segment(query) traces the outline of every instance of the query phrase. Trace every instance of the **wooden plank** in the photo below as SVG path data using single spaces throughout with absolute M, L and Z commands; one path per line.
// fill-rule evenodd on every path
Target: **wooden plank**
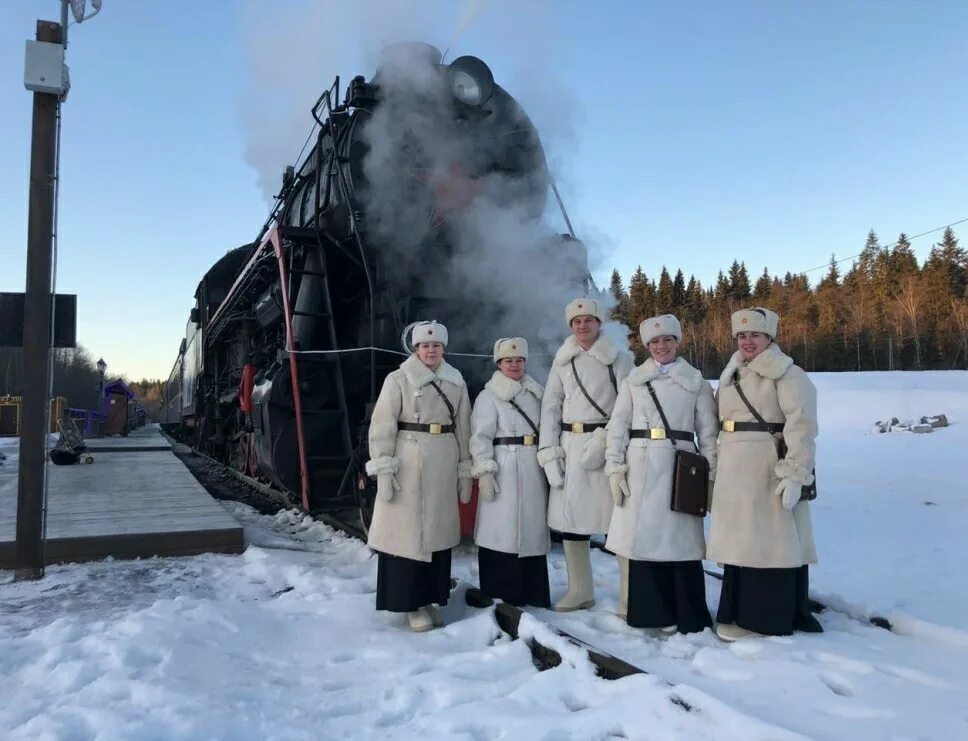
M 117 444 L 111 455 L 100 459 L 93 465 L 55 466 L 48 467 L 48 509 L 45 554 L 48 562 L 101 559 L 105 557 L 128 558 L 173 555 L 192 555 L 205 552 L 240 553 L 244 548 L 243 528 L 198 482 L 179 459 L 170 452 L 132 450 L 134 438 L 126 440 L 127 448 Z M 0 568 L 12 564 L 15 554 L 16 488 L 4 486 L 0 491 Z

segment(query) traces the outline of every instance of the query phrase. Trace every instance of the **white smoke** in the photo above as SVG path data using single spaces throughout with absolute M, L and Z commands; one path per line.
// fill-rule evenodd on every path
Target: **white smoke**
M 399 40 L 435 43 L 450 61 L 466 52 L 458 46 L 474 34 L 481 44 L 503 50 L 514 62 L 503 65 L 513 79 L 496 79 L 533 119 L 550 162 L 564 161 L 573 135 L 568 111 L 575 109 L 548 63 L 551 2 L 392 2 L 385 0 L 315 3 L 302 0 L 277 6 L 248 2 L 244 18 L 251 71 L 245 106 L 248 159 L 258 172 L 260 186 L 267 197 L 277 191 L 283 167 L 292 163 L 311 125 L 309 109 L 339 70 L 358 74 L 370 77 L 388 46 L 393 55 L 381 66 L 381 102 L 366 125 L 366 140 L 370 148 L 363 165 L 368 185 L 364 210 L 367 230 L 379 237 L 384 260 L 403 266 L 420 259 L 417 246 L 438 240 L 449 245 L 448 265 L 420 266 L 435 277 L 422 284 L 423 295 L 463 296 L 468 303 L 480 302 L 482 309 L 450 332 L 462 348 L 486 353 L 496 337 L 525 333 L 544 367 L 566 331 L 563 308 L 579 291 L 555 278 L 566 272 L 566 250 L 548 251 L 554 233 L 564 231 L 563 223 L 554 210 L 537 220 L 527 181 L 495 172 L 475 181 L 473 199 L 446 189 L 463 180 L 453 168 L 498 156 L 505 141 L 466 137 L 452 115 L 440 115 L 453 107 L 448 88 L 440 85 L 439 71 L 422 55 L 390 46 Z M 604 239 L 579 234 L 588 248 L 590 264 L 600 260 Z M 476 53 L 493 68 L 500 66 L 483 53 Z M 413 168 L 412 153 L 419 152 L 420 168 Z M 530 371 L 542 377 L 532 361 Z

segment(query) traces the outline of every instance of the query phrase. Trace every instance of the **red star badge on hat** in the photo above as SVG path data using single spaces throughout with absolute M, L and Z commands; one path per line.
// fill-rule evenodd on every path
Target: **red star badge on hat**
M 747 324 L 748 322 L 747 318 L 742 318 L 741 321 L 742 324 Z
M 657 322 L 653 325 L 658 329 L 661 326 L 659 322 Z
M 512 350 L 516 350 L 518 345 L 512 344 L 511 348 Z

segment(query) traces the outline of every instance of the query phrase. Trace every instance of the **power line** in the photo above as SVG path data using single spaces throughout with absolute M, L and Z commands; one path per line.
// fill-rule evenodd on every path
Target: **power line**
M 907 241 L 911 241 L 963 223 L 968 222 L 968 217 L 909 237 Z M 804 270 L 796 274 L 803 274 L 830 267 L 830 263 L 826 264 Z M 858 258 L 863 252 L 851 256 L 834 261 L 833 264 L 837 264 Z M 883 249 L 889 249 L 897 246 L 900 243 L 897 241 L 883 246 Z

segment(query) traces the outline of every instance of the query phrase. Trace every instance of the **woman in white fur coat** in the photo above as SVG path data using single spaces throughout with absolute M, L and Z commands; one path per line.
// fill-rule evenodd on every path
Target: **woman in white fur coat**
M 718 472 L 713 493 L 707 558 L 724 564 L 724 577 L 715 632 L 724 640 L 734 640 L 753 634 L 786 635 L 795 631 L 822 632 L 821 626 L 808 610 L 808 565 L 817 561 L 808 501 L 801 501 L 803 487 L 814 482 L 815 440 L 818 433 L 816 390 L 806 373 L 775 345 L 779 317 L 768 309 L 756 308 L 734 312 L 731 325 L 738 349 L 723 372 L 717 394 L 720 423 Z M 786 456 L 780 460 L 777 444 L 781 439 L 787 446 Z M 742 399 L 738 387 L 763 421 L 759 421 Z
M 524 337 L 498 339 L 494 346 L 493 358 L 498 368 L 475 401 L 471 417 L 470 451 L 472 455 L 472 475 L 479 480 L 479 496 L 475 527 L 481 590 L 487 595 L 515 605 L 551 606 L 546 555 L 551 545 L 547 521 L 547 486 L 543 472 L 537 461 L 538 425 L 543 387 L 525 373 L 528 346 Z
M 705 578 L 702 565 L 705 549 L 702 518 L 671 510 L 671 497 L 677 448 L 702 454 L 709 462 L 711 479 L 715 477 L 718 425 L 712 387 L 695 368 L 676 354 L 683 334 L 679 320 L 670 314 L 646 319 L 639 325 L 640 336 L 651 357 L 632 371 L 622 384 L 607 430 L 606 471 L 615 505 L 606 546 L 619 558 L 622 578 L 618 611 L 632 627 L 659 628 L 666 632 L 695 633 L 713 625 L 705 599 Z M 650 384 L 672 430 L 667 430 L 649 390 Z
M 377 477 L 377 496 L 367 544 L 378 553 L 376 609 L 405 613 L 413 631 L 424 631 L 442 623 L 434 603 L 445 605 L 449 597 L 451 550 L 460 540 L 458 501 L 470 502 L 472 482 L 469 443 L 471 406 L 463 376 L 442 358 L 449 337 L 445 327 L 435 322 L 421 322 L 412 327 L 411 345 L 415 353 L 387 376 L 372 415 L 369 431 L 369 461 L 365 464 L 368 475 Z
M 602 315 L 598 302 L 589 298 L 577 298 L 566 307 L 566 320 L 572 333 L 555 355 L 542 401 L 538 461 L 542 465 L 551 486 L 548 514 L 548 526 L 562 535 L 568 574 L 568 592 L 554 606 L 559 611 L 582 609 L 595 605 L 589 548 L 589 535 L 607 532 L 612 509 L 609 484 L 604 472 L 605 452 L 605 428 L 617 397 L 618 388 L 633 366 L 631 355 L 621 351 L 601 333 Z

